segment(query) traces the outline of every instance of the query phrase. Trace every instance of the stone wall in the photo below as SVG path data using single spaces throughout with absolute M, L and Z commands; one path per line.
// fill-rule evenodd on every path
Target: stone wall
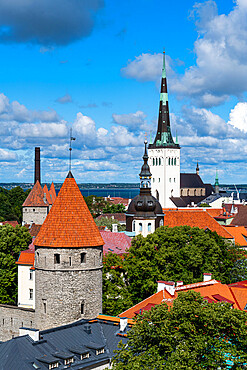
M 102 266 L 103 247 L 83 248 L 52 248 L 36 247 L 35 256 L 35 279 L 36 301 L 35 303 L 37 319 L 37 328 L 42 330 L 69 323 L 82 318 L 95 318 L 98 314 L 102 312 Z M 82 253 L 85 253 L 84 260 L 82 260 Z
M 35 311 L 31 309 L 21 308 L 14 306 L 0 304 L 0 341 L 5 341 L 13 338 L 19 335 L 19 328 L 22 327 L 35 328 Z
M 49 206 L 45 207 L 23 207 L 23 224 L 31 224 L 33 223 L 41 225 L 44 221 L 49 211 Z

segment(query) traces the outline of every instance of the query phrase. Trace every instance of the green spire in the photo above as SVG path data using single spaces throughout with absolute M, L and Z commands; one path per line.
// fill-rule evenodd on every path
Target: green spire
M 166 78 L 166 73 L 165 58 L 165 49 L 163 52 L 163 63 L 162 74 L 162 78 Z
M 176 131 L 176 139 L 175 143 L 178 144 L 178 140 L 177 129 Z
M 216 168 L 216 173 L 215 182 L 215 186 L 219 186 L 219 180 L 218 175 L 218 171 Z

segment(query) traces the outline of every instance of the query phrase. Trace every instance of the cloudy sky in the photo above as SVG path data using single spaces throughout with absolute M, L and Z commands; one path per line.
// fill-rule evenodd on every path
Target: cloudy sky
M 173 136 L 177 132 L 181 149 L 181 172 L 194 172 L 198 160 L 202 179 L 213 183 L 217 167 L 221 183 L 247 183 L 247 0 L 212 0 L 199 2 L 179 0 L 173 2 L 166 0 L 127 0 L 123 1 L 107 0 L 0 0 L 0 182 L 33 182 L 34 146 L 42 146 L 42 181 L 63 181 L 68 169 L 69 128 L 73 128 L 73 172 L 77 182 L 138 182 L 145 131 L 152 138 L 156 132 L 163 47 L 166 51 L 170 114 Z

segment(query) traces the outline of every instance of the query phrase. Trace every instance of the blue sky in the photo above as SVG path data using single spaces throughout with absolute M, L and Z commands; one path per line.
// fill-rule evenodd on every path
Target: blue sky
M 119 1 L 107 0 L 35 0 L 0 0 L 0 9 L 0 182 L 33 182 L 33 158 L 35 146 L 41 146 L 42 164 L 42 180 L 63 182 L 68 169 L 68 147 L 69 129 L 73 127 L 73 136 L 77 137 L 73 144 L 73 172 L 77 182 L 137 182 L 141 161 L 145 131 L 153 136 L 156 132 L 163 47 L 166 52 L 170 113 L 173 136 L 177 130 L 181 151 L 181 172 L 194 172 L 198 160 L 202 179 L 207 182 L 214 182 L 215 171 L 218 167 L 221 183 L 247 183 L 247 167 L 246 163 L 247 141 L 247 0 L 224 0 L 199 2 L 179 0 L 175 2 L 154 0 Z

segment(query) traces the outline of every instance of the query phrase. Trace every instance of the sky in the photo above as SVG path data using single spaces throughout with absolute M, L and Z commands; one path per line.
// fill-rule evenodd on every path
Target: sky
M 177 133 L 181 151 L 181 172 L 194 172 L 198 160 L 202 179 L 213 184 L 217 168 L 220 183 L 237 184 L 247 183 L 247 0 L 212 0 L 199 2 L 179 0 L 173 2 L 166 0 L 51 0 L 0 0 L 0 182 L 33 182 L 34 146 L 41 146 L 42 182 L 62 182 L 68 173 L 69 133 L 71 128 L 76 140 L 72 142 L 72 171 L 78 183 L 137 182 L 143 155 L 145 133 L 152 139 L 156 134 L 162 61 L 162 53 L 165 48 L 167 72 L 171 128 L 173 136 Z

